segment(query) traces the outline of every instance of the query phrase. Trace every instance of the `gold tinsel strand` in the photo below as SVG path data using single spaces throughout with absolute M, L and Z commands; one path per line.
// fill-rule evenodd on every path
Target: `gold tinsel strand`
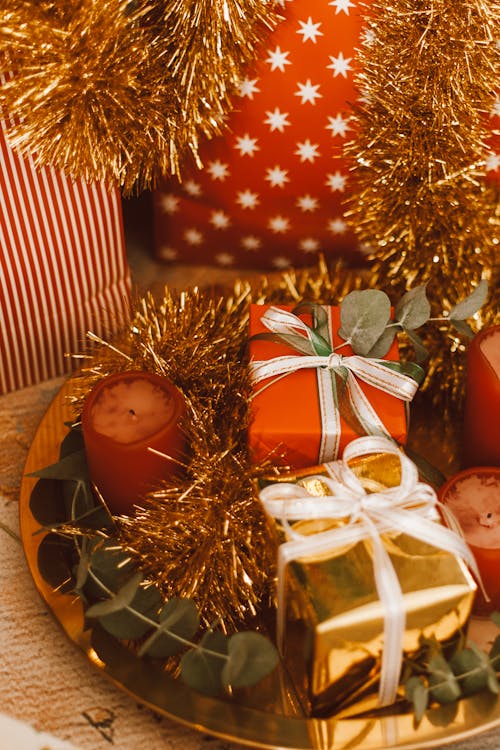
M 148 578 L 157 582 L 166 596 L 189 596 L 195 600 L 206 625 L 219 618 L 225 629 L 231 630 L 252 619 L 255 612 L 270 603 L 277 539 L 256 498 L 255 481 L 272 470 L 268 464 L 251 465 L 247 450 L 250 386 L 247 364 L 248 312 L 251 301 L 293 304 L 305 298 L 336 304 L 351 289 L 360 285 L 359 277 L 338 263 L 330 270 L 322 260 L 316 271 L 287 271 L 276 282 L 264 277 L 253 291 L 245 281 L 236 282 L 233 293 L 222 297 L 194 289 L 177 294 L 166 290 L 164 298 L 157 302 L 150 294 L 138 302 L 132 323 L 121 339 L 111 343 L 103 342 L 75 382 L 75 415 L 80 413 L 83 398 L 95 382 L 107 374 L 130 369 L 144 369 L 168 376 L 184 393 L 188 408 L 185 427 L 190 450 L 185 477 L 159 483 L 157 490 L 137 502 L 140 506 L 135 516 L 119 518 L 115 540 L 125 548 Z
M 367 13 L 368 28 L 360 55 L 358 83 L 365 100 L 354 108 L 358 137 L 346 148 L 354 163 L 355 194 L 350 202 L 349 218 L 361 241 L 372 247 L 372 286 L 401 291 L 429 281 L 433 297 L 442 300 L 444 311 L 470 292 L 482 276 L 490 279 L 490 317 L 495 317 L 499 280 L 492 275 L 498 260 L 499 225 L 497 188 L 486 180 L 487 115 L 492 110 L 498 78 L 500 11 L 498 2 L 487 0 L 392 0 L 388 6 L 375 1 Z M 433 330 L 426 342 L 433 353 L 425 385 L 436 405 L 446 411 L 460 404 L 463 394 L 465 342 L 446 328 Z
M 0 108 L 11 117 L 9 132 L 10 144 L 35 156 L 38 165 L 50 165 L 87 180 L 105 180 L 123 186 L 125 193 L 153 186 L 159 175 L 179 173 L 181 160 L 189 154 L 198 161 L 198 138 L 218 134 L 231 107 L 230 98 L 242 78 L 245 66 L 254 60 L 257 47 L 279 20 L 267 0 L 228 0 L 223 2 L 176 0 L 44 0 L 34 3 L 27 0 L 11 0 L 0 7 L 0 47 L 8 52 L 7 63 L 14 73 L 0 89 Z

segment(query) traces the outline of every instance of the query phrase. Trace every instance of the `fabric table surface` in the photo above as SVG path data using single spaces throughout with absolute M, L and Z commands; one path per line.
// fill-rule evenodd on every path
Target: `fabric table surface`
M 59 378 L 0 397 L 0 591 L 0 680 L 1 710 L 6 717 L 24 722 L 41 735 L 39 745 L 22 745 L 8 729 L 14 722 L 5 721 L 0 726 L 0 750 L 50 750 L 49 736 L 55 737 L 53 748 L 70 744 L 81 750 L 107 750 L 111 747 L 128 750 L 146 747 L 151 750 L 242 750 L 239 745 L 199 733 L 154 713 L 117 688 L 89 664 L 86 658 L 65 635 L 41 599 L 33 584 L 19 539 L 18 504 L 23 468 L 37 427 L 48 406 L 62 385 L 64 379 Z M 226 283 L 241 275 L 234 271 L 158 266 L 143 255 L 132 253 L 130 258 L 136 283 L 140 289 L 170 284 L 187 286 L 199 282 Z M 497 750 L 500 746 L 500 728 L 451 745 L 458 750 Z

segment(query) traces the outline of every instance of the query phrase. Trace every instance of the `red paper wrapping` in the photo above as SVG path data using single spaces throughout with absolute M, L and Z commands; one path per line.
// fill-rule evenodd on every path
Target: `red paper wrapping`
M 356 67 L 356 49 L 361 46 L 364 10 L 361 5 L 345 0 L 295 0 L 283 4 L 284 20 L 268 39 L 258 62 L 243 81 L 224 135 L 201 144 L 200 154 L 204 169 L 184 167 L 182 184 L 175 179 L 164 181 L 154 193 L 155 255 L 160 260 L 245 267 L 276 268 L 314 264 L 319 250 L 330 258 L 342 256 L 357 261 L 362 259 L 354 235 L 346 226 L 343 204 L 350 191 L 350 163 L 342 154 L 344 143 L 356 136 L 349 113 L 358 96 L 352 80 Z M 496 137 L 487 165 L 490 176 L 500 178 L 500 157 Z M 491 129 L 498 131 L 498 102 L 492 114 Z
M 120 198 L 117 191 L 108 192 L 104 184 L 75 181 L 53 169 L 35 169 L 31 158 L 20 158 L 6 141 L 4 130 L 0 129 L 0 381 L 0 393 L 22 388 L 72 370 L 72 359 L 65 355 L 83 351 L 87 330 L 108 337 L 121 327 L 128 314 L 130 298 L 130 276 L 126 259 Z
M 313 368 L 292 373 L 273 382 L 266 388 L 266 380 L 256 385 L 252 405 L 252 419 L 248 435 L 250 452 L 254 462 L 268 458 L 276 465 L 294 468 L 312 466 L 325 461 L 334 460 L 336 456 L 320 456 L 320 443 L 322 431 L 316 372 Z M 361 387 L 387 428 L 391 436 L 403 445 L 406 441 L 407 429 L 404 401 L 359 380 Z M 288 355 L 296 355 L 297 351 L 285 345 L 268 341 L 250 340 L 250 360 L 265 360 Z M 250 309 L 250 336 L 268 331 L 260 320 L 270 305 L 252 305 Z M 359 436 L 341 416 L 341 430 L 339 448 L 339 458 L 347 444 Z M 340 326 L 340 308 L 331 307 L 333 346 L 343 343 L 337 332 Z M 397 361 L 399 356 L 397 343 L 395 341 L 384 359 Z M 347 357 L 353 353 L 351 347 L 345 345 L 340 352 Z M 307 316 L 300 316 L 308 324 Z M 284 306 L 279 309 L 292 310 Z

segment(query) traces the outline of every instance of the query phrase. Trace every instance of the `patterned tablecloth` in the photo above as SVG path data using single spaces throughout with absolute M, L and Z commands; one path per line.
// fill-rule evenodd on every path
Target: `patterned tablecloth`
M 60 378 L 0 397 L 0 592 L 0 679 L 1 711 L 8 716 L 28 723 L 39 732 L 49 733 L 84 750 L 106 750 L 111 747 L 128 750 L 146 747 L 150 750 L 237 750 L 237 745 L 201 734 L 158 716 L 115 687 L 102 675 L 93 670 L 82 653 L 64 635 L 35 590 L 19 540 L 18 509 L 19 489 L 24 465 L 37 425 L 64 380 Z M 165 280 L 173 284 L 188 284 L 211 280 L 207 269 L 161 269 L 142 256 L 132 255 L 133 269 L 141 287 L 152 286 Z M 500 729 L 454 745 L 457 750 L 497 750 L 500 746 Z M 20 745 L 8 731 L 8 722 L 0 726 L 0 750 L 51 750 L 46 740 L 37 745 Z M 215 281 L 228 282 L 238 274 L 218 270 Z

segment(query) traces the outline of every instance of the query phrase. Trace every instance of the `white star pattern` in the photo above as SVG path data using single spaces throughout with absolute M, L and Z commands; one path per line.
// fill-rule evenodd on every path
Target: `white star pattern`
M 203 243 L 204 238 L 202 233 L 197 229 L 192 227 L 187 229 L 184 234 L 184 238 L 189 245 L 197 246 Z
M 207 172 L 213 180 L 219 180 L 224 181 L 229 175 L 229 168 L 228 164 L 223 163 L 219 160 L 211 161 L 207 166 Z
M 235 148 L 239 150 L 241 156 L 246 155 L 253 156 L 256 150 L 257 151 L 261 149 L 257 144 L 257 138 L 251 138 L 247 132 L 243 137 L 238 137 L 236 143 Z
M 336 171 L 335 174 L 327 174 L 327 179 L 325 183 L 330 189 L 333 192 L 337 191 L 344 192 L 347 178 L 338 171 Z
M 163 211 L 167 214 L 171 215 L 178 211 L 179 208 L 180 198 L 171 193 L 164 193 L 161 197 L 161 207 Z
M 162 245 L 159 249 L 159 254 L 160 258 L 166 261 L 171 261 L 176 260 L 178 256 L 178 252 L 174 247 Z
M 316 239 L 311 237 L 303 238 L 299 243 L 299 247 L 303 252 L 310 253 L 317 252 L 320 246 L 320 242 Z
M 284 132 L 284 128 L 291 124 L 288 120 L 288 113 L 283 113 L 276 107 L 273 112 L 270 111 L 266 111 L 267 118 L 263 123 L 269 125 L 271 133 L 276 130 L 280 132 Z
M 289 219 L 280 215 L 276 215 L 270 219 L 268 225 L 269 229 L 275 233 L 285 233 L 289 230 L 290 224 Z
M 201 185 L 197 182 L 193 180 L 187 180 L 184 184 L 184 189 L 190 196 L 197 197 L 201 196 L 202 192 Z
M 258 194 L 246 189 L 245 191 L 241 191 L 237 193 L 236 202 L 244 209 L 255 209 L 260 202 Z
M 299 156 L 302 163 L 307 162 L 314 163 L 315 159 L 320 156 L 318 149 L 319 148 L 318 144 L 312 144 L 308 138 L 305 142 L 301 143 L 297 143 L 297 150 L 293 153 Z
M 173 177 L 162 181 L 161 195 L 154 199 L 156 254 L 175 261 L 233 267 L 284 269 L 314 263 L 318 252 L 331 260 L 337 255 L 355 263 L 360 260 L 359 244 L 344 215 L 346 198 L 351 190 L 352 155 L 343 147 L 354 131 L 355 119 L 349 103 L 357 103 L 364 90 L 358 83 L 355 87 L 356 52 L 363 44 L 366 22 L 357 0 L 292 0 L 275 0 L 285 8 L 284 17 L 259 52 L 259 59 L 240 76 L 232 110 L 219 137 L 200 139 L 200 166 L 183 164 L 182 182 Z M 494 180 L 500 174 L 498 141 L 492 140 L 483 160 Z M 500 115 L 499 93 L 491 99 L 492 115 Z M 498 120 L 493 120 L 491 129 L 497 128 Z
M 226 252 L 222 252 L 215 255 L 215 259 L 217 263 L 222 266 L 229 266 L 234 264 L 235 260 L 234 256 Z
M 247 235 L 242 237 L 241 244 L 244 249 L 250 251 L 256 251 L 261 247 L 262 243 L 260 239 L 254 235 Z
M 303 35 L 303 44 L 309 40 L 316 44 L 316 36 L 323 36 L 323 32 L 319 31 L 319 26 L 321 26 L 321 22 L 313 23 L 311 16 L 309 16 L 307 22 L 299 21 L 301 28 L 296 32 Z
M 253 101 L 254 94 L 260 92 L 260 89 L 256 85 L 258 78 L 252 80 L 247 77 L 241 81 L 238 87 L 238 92 L 240 97 L 247 97 Z
M 352 61 L 352 58 L 344 58 L 343 53 L 339 51 L 339 55 L 337 57 L 328 55 L 331 62 L 331 64 L 327 66 L 326 65 L 327 69 L 332 69 L 334 77 L 340 75 L 345 78 L 347 78 L 347 72 L 353 70 L 350 66 L 350 62 Z
M 497 171 L 500 167 L 500 154 L 490 153 L 486 159 L 486 167 L 487 171 Z
M 337 136 L 346 137 L 346 131 L 350 129 L 349 122 L 349 118 L 345 118 L 339 113 L 334 117 L 328 116 L 328 120 L 329 124 L 325 126 L 327 130 L 331 130 L 332 136 Z
M 334 0 L 328 3 L 328 5 L 335 7 L 336 11 L 335 15 L 340 14 L 338 13 L 343 12 L 347 15 L 349 15 L 349 8 L 356 6 L 348 0 Z
M 269 182 L 272 187 L 284 187 L 285 183 L 289 182 L 288 170 L 281 169 L 278 165 L 274 167 L 267 169 L 266 172 L 265 180 Z
M 317 209 L 319 204 L 318 199 L 308 194 L 301 196 L 297 199 L 296 204 L 302 212 L 313 212 Z
M 318 90 L 320 88 L 319 84 L 314 86 L 308 78 L 305 84 L 298 83 L 298 91 L 294 94 L 301 97 L 301 104 L 304 104 L 308 102 L 312 103 L 314 106 L 316 98 L 322 98 L 322 94 L 319 93 Z
M 271 66 L 271 71 L 278 70 L 285 73 L 285 66 L 291 64 L 291 61 L 287 59 L 290 53 L 287 51 L 281 51 L 281 47 L 277 46 L 274 51 L 268 50 L 270 56 L 264 61 Z
M 230 219 L 228 215 L 221 210 L 212 212 L 209 220 L 212 225 L 217 229 L 227 229 L 230 225 Z
M 338 217 L 329 221 L 327 227 L 330 232 L 335 235 L 340 235 L 345 233 L 347 228 L 345 221 L 342 218 Z

